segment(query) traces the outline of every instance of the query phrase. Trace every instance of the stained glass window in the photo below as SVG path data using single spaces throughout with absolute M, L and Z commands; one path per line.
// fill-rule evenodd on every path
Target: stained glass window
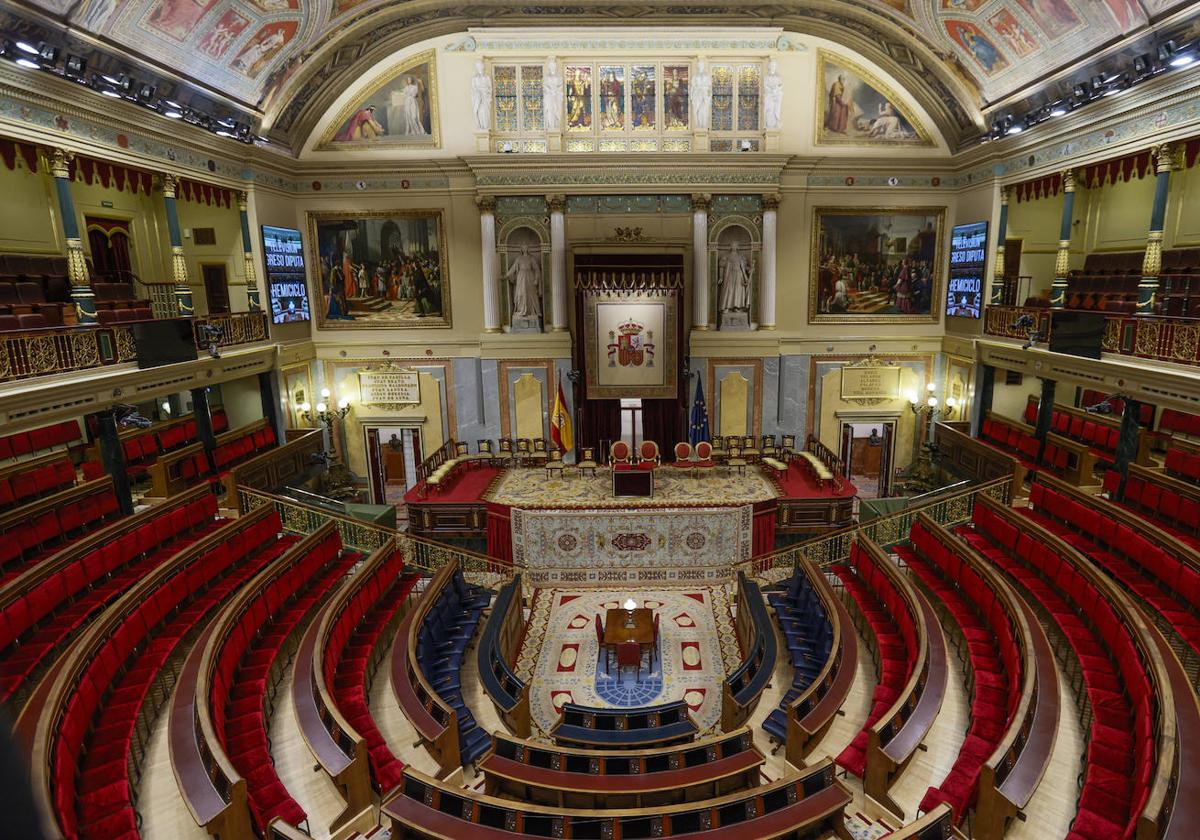
M 657 126 L 656 66 L 652 65 L 634 65 L 631 69 L 631 104 L 630 108 L 631 126 L 635 131 L 651 131 Z
M 543 68 L 539 65 L 525 65 L 520 68 L 522 94 L 521 99 L 522 106 L 521 125 L 523 131 L 542 131 L 544 127 L 543 106 L 543 88 L 542 84 Z
M 583 131 L 591 129 L 593 124 L 592 81 L 592 67 L 588 65 L 568 65 L 565 71 L 567 126 L 568 131 Z
M 689 90 L 689 66 L 664 66 L 663 97 L 664 106 L 663 113 L 664 126 L 666 130 L 687 130 L 690 123 Z
M 733 129 L 734 93 L 734 68 L 730 65 L 714 65 L 711 70 L 712 79 L 711 130 L 716 131 L 728 131 Z
M 600 122 L 602 131 L 618 131 L 624 128 L 625 104 L 625 67 L 603 65 L 599 68 L 600 108 Z
M 500 133 L 512 133 L 519 130 L 517 108 L 517 68 L 512 66 L 499 66 L 494 68 L 495 132 Z
M 759 127 L 759 108 L 761 67 L 757 64 L 742 64 L 739 69 L 738 82 L 737 127 L 739 131 L 757 131 Z

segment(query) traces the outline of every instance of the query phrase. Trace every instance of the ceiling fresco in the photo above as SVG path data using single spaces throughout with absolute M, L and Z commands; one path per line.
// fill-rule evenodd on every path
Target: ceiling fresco
M 443 4 L 381 0 L 57 0 L 23 0 L 79 29 L 125 48 L 147 60 L 176 69 L 188 77 L 235 100 L 279 113 L 291 98 L 312 89 L 305 81 L 330 76 L 326 68 L 343 63 L 342 50 L 365 56 L 399 14 L 428 21 L 430 15 L 481 26 L 491 19 L 518 26 L 514 13 L 539 22 L 567 23 L 575 11 L 611 19 L 632 18 L 645 26 L 657 15 L 704 17 L 705 23 L 723 24 L 735 18 L 744 22 L 786 19 L 825 19 L 861 33 L 877 32 L 896 45 L 906 42 L 925 55 L 926 66 L 909 68 L 918 72 L 932 68 L 975 89 L 976 101 L 962 103 L 971 112 L 999 100 L 1129 34 L 1138 33 L 1188 0 L 819 0 L 801 3 L 786 0 L 769 5 L 743 3 L 674 9 L 670 3 L 649 5 L 621 0 L 599 5 L 589 2 L 537 7 L 493 0 L 487 5 L 450 7 Z M 893 56 L 903 49 L 887 48 Z

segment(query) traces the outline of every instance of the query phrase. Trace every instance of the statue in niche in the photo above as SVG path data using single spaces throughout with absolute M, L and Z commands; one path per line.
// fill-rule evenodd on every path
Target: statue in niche
M 707 64 L 705 58 L 700 58 L 697 63 L 696 71 L 692 78 L 690 96 L 693 108 L 694 125 L 697 130 L 708 131 L 710 122 L 712 93 L 712 77 L 707 68 Z
M 504 278 L 512 284 L 511 298 L 512 305 L 511 322 L 514 331 L 539 330 L 542 314 L 541 290 L 542 286 L 542 269 L 540 255 L 531 254 L 529 244 L 522 244 L 518 255 L 512 259 Z
M 559 71 L 556 58 L 550 57 L 547 62 L 543 76 L 543 115 L 544 125 L 547 132 L 560 132 L 564 106 L 563 102 L 564 92 L 564 81 Z
M 721 329 L 750 329 L 749 313 L 750 305 L 752 265 L 736 240 L 729 244 L 729 252 L 720 262 L 718 297 L 719 325 Z
M 490 129 L 493 93 L 493 85 L 491 77 L 486 71 L 485 65 L 482 59 L 477 59 L 475 63 L 476 72 L 472 79 L 472 106 L 477 131 L 486 131 Z
M 766 129 L 779 129 L 781 124 L 781 115 L 783 96 L 783 81 L 778 72 L 777 62 L 776 58 L 770 58 L 768 65 L 768 73 L 763 79 L 763 102 L 764 123 Z

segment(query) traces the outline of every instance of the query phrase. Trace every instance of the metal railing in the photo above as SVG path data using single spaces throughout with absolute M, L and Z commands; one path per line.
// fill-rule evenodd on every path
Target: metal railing
M 302 535 L 313 533 L 327 522 L 333 521 L 345 546 L 367 553 L 374 551 L 391 539 L 395 539 L 404 556 L 406 567 L 433 575 L 449 562 L 457 561 L 469 581 L 490 586 L 507 584 L 521 568 L 488 556 L 406 533 L 372 524 L 274 494 L 238 487 L 239 510 L 244 514 L 266 505 L 275 505 L 285 530 Z
M 734 577 L 739 570 L 759 578 L 774 580 L 791 575 L 800 563 L 809 563 L 825 568 L 848 559 L 851 547 L 861 532 L 883 548 L 907 540 L 912 523 L 918 514 L 924 514 L 940 525 L 950 527 L 970 521 L 977 497 L 984 494 L 1003 504 L 1010 504 L 1012 496 L 1012 477 L 1007 476 L 974 486 L 957 494 L 912 506 L 893 514 L 877 518 L 865 524 L 850 526 L 735 565 L 732 570 Z

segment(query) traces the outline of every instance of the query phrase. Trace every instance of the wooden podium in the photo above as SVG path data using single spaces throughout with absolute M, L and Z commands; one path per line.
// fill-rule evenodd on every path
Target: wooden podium
M 628 497 L 649 498 L 653 496 L 654 480 L 654 470 L 645 470 L 633 469 L 629 470 L 613 470 L 612 475 L 612 497 Z

